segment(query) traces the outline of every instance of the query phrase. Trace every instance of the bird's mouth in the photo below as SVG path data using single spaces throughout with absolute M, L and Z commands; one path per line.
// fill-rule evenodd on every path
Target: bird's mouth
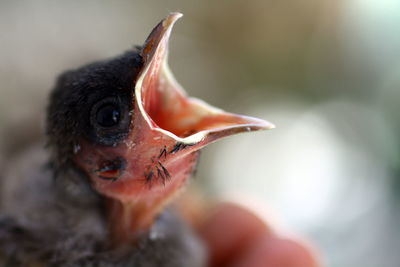
M 124 222 L 118 221 L 113 223 L 121 229 L 121 223 L 135 229 L 145 229 L 159 211 L 182 186 L 190 175 L 195 165 L 199 149 L 223 137 L 242 132 L 269 129 L 274 128 L 273 124 L 259 119 L 225 112 L 209 105 L 202 101 L 194 98 L 189 98 L 170 72 L 167 64 L 168 44 L 171 31 L 174 24 L 183 15 L 179 13 L 172 13 L 155 27 L 147 39 L 141 51 L 143 66 L 136 79 L 133 104 L 133 113 L 131 121 L 131 129 L 125 142 L 112 150 L 119 149 L 123 161 L 109 161 L 119 168 L 103 168 L 96 175 L 106 179 L 94 179 L 94 185 L 99 192 L 122 203 L 120 207 L 113 206 L 114 218 L 128 218 L 127 209 L 131 212 L 135 222 Z
M 274 128 L 271 123 L 258 119 L 240 115 L 228 113 L 209 105 L 198 99 L 188 97 L 182 88 L 174 78 L 167 65 L 168 43 L 173 24 L 183 15 L 179 13 L 172 13 L 165 19 L 156 26 L 146 41 L 142 51 L 142 55 L 144 62 L 143 70 L 137 81 L 135 90 L 136 98 L 136 102 L 142 115 L 152 129 L 170 137 L 177 142 L 188 144 L 196 144 L 203 141 L 206 144 L 225 135 L 230 135 L 239 132 Z

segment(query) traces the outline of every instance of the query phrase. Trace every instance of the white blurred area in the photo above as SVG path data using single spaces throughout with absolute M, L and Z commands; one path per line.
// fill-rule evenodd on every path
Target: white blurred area
M 0 144 L 8 144 L 39 136 L 47 94 L 58 74 L 67 69 L 74 68 L 91 61 L 113 56 L 142 43 L 153 26 L 170 11 L 182 11 L 185 15 L 177 25 L 172 36 L 170 63 L 177 78 L 189 93 L 230 111 L 263 118 L 276 124 L 277 128 L 270 131 L 239 135 L 212 145 L 203 152 L 197 180 L 212 196 L 241 195 L 252 199 L 273 213 L 286 228 L 310 239 L 319 249 L 328 267 L 398 267 L 400 260 L 400 208 L 400 116 L 400 0 L 319 0 L 183 1 L 59 1 L 0 1 Z M 0 153 L 0 158 L 8 156 Z

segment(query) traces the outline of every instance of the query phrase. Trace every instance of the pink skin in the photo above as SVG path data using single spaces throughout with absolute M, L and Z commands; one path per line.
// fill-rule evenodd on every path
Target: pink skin
M 246 209 L 239 205 L 231 203 L 221 203 L 201 214 L 207 214 L 207 218 L 203 219 L 203 223 L 198 226 L 200 235 L 207 246 L 209 253 L 209 264 L 206 266 L 215 267 L 314 267 L 323 266 L 322 261 L 317 250 L 300 238 L 277 232 L 274 225 L 269 224 L 257 216 L 257 214 Z
M 80 152 L 76 156 L 75 160 L 89 175 L 96 190 L 110 199 L 110 229 L 115 241 L 129 241 L 135 238 L 136 234 L 147 230 L 153 222 L 154 218 L 169 201 L 183 186 L 193 170 L 198 156 L 197 151 L 208 144 L 226 136 L 242 132 L 274 128 L 272 124 L 259 119 L 228 113 L 210 106 L 196 99 L 189 98 L 169 72 L 166 62 L 169 36 L 174 23 L 182 14 L 173 13 L 157 25 L 148 38 L 145 43 L 142 54 L 144 65 L 135 83 L 133 110 L 130 132 L 125 141 L 114 147 L 105 147 L 95 146 L 88 143 L 82 143 Z M 118 170 L 101 170 L 107 163 L 121 157 L 125 162 L 125 167 Z

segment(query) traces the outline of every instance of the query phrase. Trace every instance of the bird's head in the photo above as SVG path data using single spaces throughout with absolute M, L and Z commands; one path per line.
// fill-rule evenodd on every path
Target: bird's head
M 47 125 L 49 136 L 49 143 L 53 150 L 56 164 L 60 168 L 71 165 L 78 168 L 88 177 L 94 189 L 102 195 L 119 203 L 110 205 L 113 210 L 111 221 L 119 225 L 118 229 L 146 230 L 164 205 L 184 186 L 196 163 L 199 149 L 220 138 L 237 133 L 272 128 L 272 124 L 259 119 L 228 113 L 213 107 L 197 99 L 189 98 L 170 72 L 167 65 L 167 53 L 169 36 L 173 25 L 182 14 L 172 13 L 154 28 L 142 48 L 128 52 L 116 58 L 88 65 L 61 75 L 50 99 Z M 133 215 L 127 219 L 126 213 Z

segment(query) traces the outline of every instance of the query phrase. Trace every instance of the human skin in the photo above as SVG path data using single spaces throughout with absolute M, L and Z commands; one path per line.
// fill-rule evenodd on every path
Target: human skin
M 277 233 L 269 223 L 263 220 L 253 212 L 240 205 L 226 202 L 215 205 L 209 212 L 204 220 L 201 224 L 197 226 L 201 237 L 205 243 L 209 253 L 209 267 L 315 267 L 322 266 L 319 258 L 315 249 L 304 241 L 298 238 L 283 234 Z

